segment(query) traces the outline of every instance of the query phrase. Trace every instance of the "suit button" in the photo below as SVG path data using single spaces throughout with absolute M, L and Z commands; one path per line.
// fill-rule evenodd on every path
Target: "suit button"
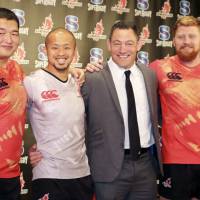
M 139 150 L 138 155 L 141 155 L 141 151 L 140 152 Z

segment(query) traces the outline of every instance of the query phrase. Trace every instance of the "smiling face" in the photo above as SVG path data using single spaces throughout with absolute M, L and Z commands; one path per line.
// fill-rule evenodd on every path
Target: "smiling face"
M 75 40 L 73 36 L 68 32 L 67 31 L 62 29 L 58 29 L 46 37 L 48 37 L 46 40 L 46 48 L 48 59 L 48 68 L 52 70 L 61 71 L 59 72 L 67 71 L 73 59 L 75 51 Z
M 19 31 L 17 22 L 14 20 L 8 20 L 4 18 L 0 18 L 0 62 L 2 63 L 7 62 L 7 61 L 13 54 L 16 50 L 18 48 L 19 42 Z
M 118 66 L 126 69 L 131 67 L 135 62 L 136 55 L 137 49 L 137 37 L 133 30 L 131 28 L 127 29 L 120 29 L 118 28 L 113 31 L 110 41 L 109 39 L 107 42 L 108 49 L 110 52 L 111 56 L 113 60 Z
M 199 27 L 195 26 L 179 26 L 176 31 L 175 36 L 173 41 L 174 47 L 175 45 L 176 52 L 180 59 L 184 61 L 191 61 L 193 60 L 199 55 L 200 51 L 200 31 Z

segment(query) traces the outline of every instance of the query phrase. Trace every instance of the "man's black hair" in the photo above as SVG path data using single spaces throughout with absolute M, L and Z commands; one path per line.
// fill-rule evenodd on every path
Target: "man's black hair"
M 17 21 L 16 22 L 19 29 L 19 20 L 15 13 L 12 11 L 6 8 L 4 8 L 0 7 L 0 19 L 4 18 L 4 19 Z

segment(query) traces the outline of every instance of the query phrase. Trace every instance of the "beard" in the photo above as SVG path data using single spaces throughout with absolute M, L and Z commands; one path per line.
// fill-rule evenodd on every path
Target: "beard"
M 180 59 L 181 60 L 187 62 L 191 61 L 195 59 L 199 53 L 199 51 L 195 50 L 193 50 L 195 49 L 189 46 L 184 46 L 182 47 L 178 50 L 176 50 L 176 53 Z M 192 51 L 185 51 L 184 48 L 185 48 L 188 47 L 192 48 Z

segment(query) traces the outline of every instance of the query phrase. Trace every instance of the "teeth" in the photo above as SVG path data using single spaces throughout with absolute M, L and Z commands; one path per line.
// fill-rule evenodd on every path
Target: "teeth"
M 57 59 L 57 60 L 59 64 L 64 64 L 65 63 L 65 59 L 64 58 L 61 58 Z
M 125 55 L 123 56 L 118 56 L 121 58 L 127 58 L 129 56 Z

